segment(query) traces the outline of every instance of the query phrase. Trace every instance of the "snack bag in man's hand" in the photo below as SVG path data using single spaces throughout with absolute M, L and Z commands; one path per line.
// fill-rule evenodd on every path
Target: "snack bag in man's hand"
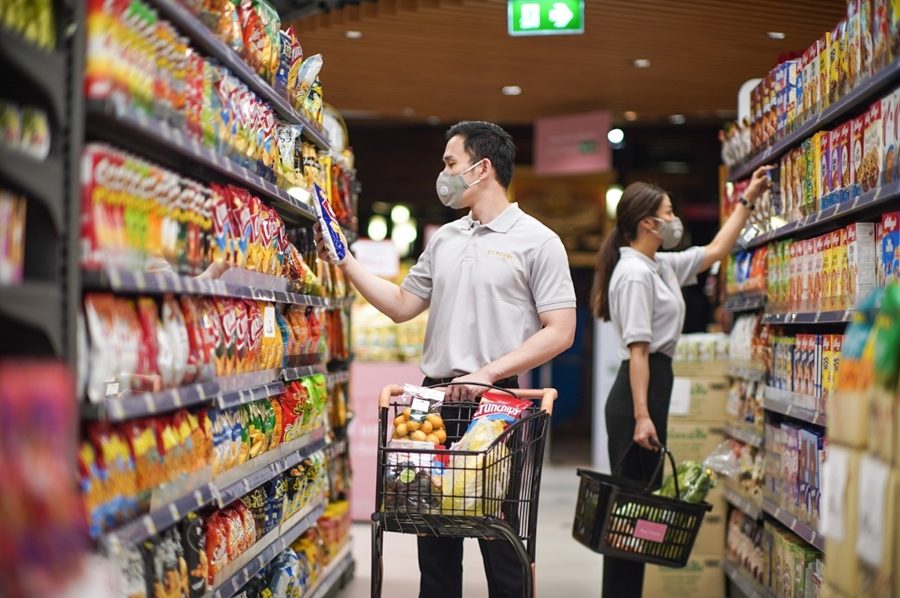
M 331 264 L 340 265 L 346 258 L 347 252 L 346 241 L 329 203 L 328 199 L 324 192 L 318 185 L 314 185 L 314 206 L 322 232 L 323 239 Z

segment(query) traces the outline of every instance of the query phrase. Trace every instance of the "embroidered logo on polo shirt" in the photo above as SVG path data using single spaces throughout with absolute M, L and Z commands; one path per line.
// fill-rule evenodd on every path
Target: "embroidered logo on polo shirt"
M 488 249 L 487 253 L 491 256 L 503 259 L 509 260 L 513 259 L 513 255 L 509 253 L 493 249 Z

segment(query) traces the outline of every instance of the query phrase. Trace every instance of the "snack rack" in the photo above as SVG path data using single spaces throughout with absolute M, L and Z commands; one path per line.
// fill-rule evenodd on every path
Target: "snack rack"
M 312 208 L 295 195 L 243 165 L 197 142 L 180 129 L 122 103 L 84 99 L 87 1 L 52 0 L 56 41 L 54 49 L 39 49 L 16 32 L 0 28 L 0 55 L 6 80 L 22 80 L 1 99 L 37 105 L 47 113 L 51 140 L 49 155 L 41 161 L 0 145 L 0 188 L 21 194 L 27 202 L 23 282 L 0 288 L 0 355 L 65 360 L 74 379 L 86 349 L 79 344 L 78 326 L 84 292 L 101 292 L 124 296 L 222 297 L 271 302 L 280 306 L 307 306 L 349 314 L 354 297 L 331 298 L 293 293 L 263 277 L 214 280 L 169 274 L 145 273 L 114 267 L 85 271 L 81 265 L 81 156 L 87 141 L 102 141 L 202 183 L 230 184 L 250 191 L 275 210 L 288 228 L 311 229 L 316 217 Z M 345 421 L 342 427 L 319 426 L 237 467 L 155 497 L 151 508 L 99 536 L 93 549 L 111 561 L 155 534 L 183 523 L 190 514 L 230 503 L 254 488 L 279 477 L 316 453 L 324 451 L 327 460 L 350 460 Z M 327 361 L 323 353 L 304 355 L 290 366 L 224 377 L 159 391 L 127 394 L 115 400 L 91 403 L 76 395 L 81 419 L 71 424 L 79 429 L 98 421 L 116 425 L 185 409 L 238 407 L 278 395 L 293 381 L 318 374 L 326 376 L 328 390 L 349 393 L 349 372 L 352 356 Z M 227 68 L 287 122 L 303 126 L 303 138 L 321 151 L 329 151 L 329 140 L 322 129 L 296 110 L 179 0 L 145 0 L 148 6 L 173 25 L 195 50 Z M 316 524 L 333 489 L 324 488 L 321 495 L 264 536 L 227 567 L 206 595 L 232 596 L 299 537 Z M 356 568 L 348 547 L 336 554 L 317 584 L 307 589 L 311 595 L 326 596 L 345 584 Z M 356 236 L 349 221 L 344 231 L 351 243 Z M 361 188 L 354 178 L 352 185 L 353 203 Z M 77 455 L 65 455 L 75 472 Z
M 883 135 L 875 128 L 875 143 L 868 137 L 860 136 L 862 149 L 860 157 L 872 154 L 876 157 L 877 182 L 872 186 L 868 178 L 861 183 L 871 188 L 845 188 L 840 198 L 833 187 L 813 198 L 813 210 L 804 205 L 802 216 L 762 232 L 741 247 L 735 254 L 767 247 L 771 253 L 775 243 L 790 240 L 806 240 L 834 233 L 854 223 L 879 223 L 883 215 L 897 210 L 900 203 L 900 189 L 896 177 L 895 147 L 896 121 L 888 119 L 887 106 L 896 106 L 897 90 L 900 85 L 900 59 L 888 47 L 886 64 L 871 66 L 871 74 L 862 76 L 825 108 L 810 107 L 805 119 L 772 144 L 729 169 L 723 166 L 721 172 L 723 199 L 732 204 L 739 194 L 726 191 L 726 186 L 748 179 L 758 167 L 790 159 L 791 153 L 814 139 L 814 135 L 850 125 L 863 127 L 873 119 L 884 119 Z M 828 419 L 834 415 L 835 393 L 825 396 L 783 387 L 775 378 L 786 375 L 777 364 L 752 364 L 733 362 L 730 372 L 732 378 L 759 389 L 753 392 L 760 401 L 765 420 L 765 435 L 749 439 L 737 425 L 726 431 L 735 440 L 754 445 L 765 452 L 767 463 L 777 461 L 784 446 L 780 431 L 785 425 L 803 434 L 828 435 L 827 453 L 831 456 L 832 448 L 846 452 L 840 445 L 860 447 L 836 436 L 834 428 L 843 424 Z M 830 583 L 832 592 L 846 594 L 852 590 L 833 585 L 839 577 L 858 584 L 860 566 L 855 564 L 843 573 L 841 561 L 856 560 L 856 551 L 824 535 L 813 518 L 783 505 L 768 491 L 782 480 L 782 472 L 769 468 L 761 503 L 733 489 L 726 489 L 725 497 L 734 510 L 744 513 L 748 520 L 776 522 L 788 537 L 808 550 L 815 549 L 824 555 L 827 545 L 829 551 L 839 549 L 840 556 L 828 562 L 823 575 L 815 583 Z M 725 301 L 725 308 L 734 314 L 759 314 L 761 325 L 781 326 L 786 336 L 840 336 L 856 312 L 856 305 L 841 304 L 801 308 L 778 306 L 767 295 L 763 279 L 763 291 L 732 294 Z M 733 585 L 749 596 L 773 596 L 777 591 L 753 577 L 739 562 L 725 560 L 722 568 Z M 849 50 L 851 60 L 859 59 L 863 65 L 872 60 L 866 48 L 853 50 L 852 41 L 849 48 L 842 45 L 836 56 Z M 847 75 L 837 69 L 822 84 L 824 88 Z M 855 482 L 840 490 L 844 499 L 855 494 Z M 782 196 L 792 183 L 782 177 L 779 192 Z M 826 509 L 825 496 L 819 496 L 820 506 L 815 509 L 820 516 Z M 848 15 L 851 28 L 859 16 L 851 10 Z M 860 268 L 875 269 L 873 261 L 860 262 Z M 857 516 L 848 508 L 843 525 Z M 823 163 L 817 162 L 810 171 L 815 175 Z M 768 547 L 771 562 L 775 563 L 774 548 Z M 808 186 L 808 172 L 798 179 Z M 845 286 L 840 293 L 848 297 L 852 291 Z M 840 413 L 844 419 L 856 417 L 849 413 Z M 896 495 L 887 495 L 887 503 L 892 503 Z M 877 25 L 884 14 L 880 13 L 873 23 Z M 851 1 L 847 7 L 861 6 Z M 845 265 L 848 257 L 838 257 Z M 854 297 L 858 303 L 866 297 Z M 837 27 L 847 27 L 846 20 Z M 875 30 L 873 35 L 878 36 L 883 32 Z M 876 40 L 879 49 L 886 47 Z M 834 355 L 840 359 L 840 349 Z

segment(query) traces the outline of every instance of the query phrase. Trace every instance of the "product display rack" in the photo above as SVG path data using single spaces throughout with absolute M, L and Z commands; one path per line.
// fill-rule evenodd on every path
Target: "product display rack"
M 81 160 L 86 141 L 107 141 L 142 158 L 164 164 L 180 175 L 205 183 L 229 183 L 246 189 L 276 209 L 288 227 L 311 227 L 317 218 L 309 205 L 310 189 L 283 189 L 232 160 L 204 146 L 177 129 L 136 109 L 106 101 L 85 102 L 83 85 L 86 57 L 86 2 L 54 0 L 56 49 L 44 50 L 0 26 L 0 57 L 22 85 L 4 92 L 2 99 L 36 106 L 47 112 L 51 142 L 49 154 L 43 161 L 0 146 L 0 187 L 26 198 L 26 222 L 24 279 L 20 284 L 0 287 L 0 325 L 5 329 L 0 354 L 50 356 L 67 361 L 74 373 L 79 351 L 76 327 L 84 293 L 97 292 L 142 296 L 191 295 L 254 300 L 327 309 L 349 309 L 355 297 L 335 298 L 296 294 L 275 279 L 215 280 L 125 268 L 82 269 L 81 262 Z M 221 508 L 297 466 L 314 453 L 323 452 L 327 459 L 349 457 L 347 437 L 332 440 L 324 425 L 213 477 L 209 467 L 154 491 L 150 510 L 98 535 L 95 549 L 110 559 L 181 522 L 188 515 L 204 509 Z M 160 391 L 125 393 L 95 403 L 80 397 L 81 426 L 98 420 L 115 424 L 201 406 L 229 409 L 281 394 L 290 382 L 316 374 L 327 375 L 328 389 L 349 383 L 349 359 L 333 372 L 322 354 L 295 357 L 291 367 L 221 377 Z M 187 9 L 175 0 L 146 0 L 199 49 L 226 66 L 288 123 L 302 125 L 302 136 L 323 151 L 331 149 L 323 131 L 297 111 Z M 207 596 L 221 598 L 232 596 L 316 523 L 326 507 L 326 493 L 263 537 L 221 571 Z M 356 567 L 348 543 L 311 591 L 324 597 L 351 577 Z M 343 226 L 351 243 L 358 236 Z
M 763 151 L 730 169 L 728 178 L 732 182 L 748 178 L 759 166 L 778 162 L 782 156 L 818 132 L 857 115 L 882 94 L 888 93 L 900 85 L 900 60 L 896 60 L 862 82 L 836 102 Z M 847 201 L 833 205 L 759 235 L 743 246 L 742 250 L 754 249 L 775 241 L 793 238 L 804 239 L 833 230 L 854 222 L 871 221 L 900 204 L 900 182 L 879 183 L 875 188 Z M 854 309 L 777 313 L 764 300 L 755 308 L 750 297 L 738 295 L 727 299 L 724 306 L 731 312 L 762 311 L 762 324 L 796 328 L 809 332 L 841 330 L 855 315 Z M 767 421 L 773 418 L 786 418 L 807 427 L 825 429 L 827 421 L 818 398 L 766 386 L 762 406 Z M 768 497 L 763 497 L 762 514 L 779 522 L 796 536 L 824 553 L 825 539 L 814 527 L 803 522 Z M 761 587 L 732 562 L 722 566 L 726 574 L 743 593 L 752 596 L 771 596 L 769 589 Z M 747 380 L 766 381 L 767 375 L 757 376 L 744 364 L 735 364 L 730 371 L 733 376 Z M 754 517 L 759 517 L 759 512 L 750 513 L 742 496 L 726 490 L 726 499 L 737 508 Z
M 762 433 L 757 430 L 745 425 L 735 424 L 727 424 L 724 429 L 726 435 L 736 440 L 757 448 L 761 448 L 764 443 L 764 438 Z
M 757 292 L 757 293 L 738 294 L 727 298 L 724 306 L 726 310 L 733 313 L 737 313 L 747 311 L 755 311 L 764 307 L 766 303 L 766 295 Z
M 70 318 L 69 306 L 78 300 L 78 274 L 69 266 L 78 248 L 78 214 L 66 199 L 72 195 L 77 171 L 72 170 L 72 158 L 80 152 L 81 123 L 71 115 L 80 108 L 80 65 L 75 36 L 68 35 L 68 27 L 83 10 L 83 3 L 70 0 L 58 0 L 53 3 L 55 43 L 54 49 L 41 48 L 19 34 L 0 25 L 0 55 L 6 71 L 18 83 L 3 90 L 2 99 L 36 106 L 46 113 L 50 139 L 49 154 L 42 160 L 12 149 L 0 146 L 0 188 L 22 195 L 27 203 L 24 245 L 24 278 L 19 284 L 0 286 L 0 326 L 4 331 L 0 343 L 0 354 L 71 359 L 75 356 L 76 335 L 74 318 Z
M 344 585 L 349 578 L 352 577 L 355 565 L 352 553 L 350 541 L 348 541 L 338 554 L 334 556 L 332 561 L 324 571 L 320 573 L 320 579 L 309 591 L 307 595 L 310 598 L 326 598 L 333 595 L 338 588 Z
M 900 79 L 900 60 L 897 60 L 859 84 L 849 93 L 823 111 L 814 119 L 808 121 L 765 150 L 743 163 L 731 169 L 728 177 L 733 181 L 748 178 L 756 168 L 769 163 L 820 130 L 851 115 L 861 107 L 881 93 L 890 90 Z
M 763 512 L 761 504 L 753 500 L 742 493 L 726 485 L 723 491 L 724 498 L 727 502 L 747 515 L 754 519 L 760 519 Z
M 725 574 L 734 584 L 740 591 L 745 598 L 775 598 L 775 594 L 767 588 L 751 577 L 738 565 L 726 559 L 721 562 L 721 567 Z

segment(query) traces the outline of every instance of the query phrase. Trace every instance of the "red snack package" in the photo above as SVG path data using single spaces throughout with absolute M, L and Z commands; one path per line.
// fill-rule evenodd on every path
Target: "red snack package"
M 214 367 L 211 362 L 207 345 L 204 338 L 199 309 L 197 303 L 193 298 L 183 295 L 180 299 L 180 304 L 187 332 L 189 347 L 187 365 L 184 380 L 185 384 L 209 380 L 214 376 Z
M 244 300 L 243 304 L 247 320 L 247 351 L 248 371 L 254 371 L 264 369 L 270 366 L 263 360 L 262 349 L 263 323 L 262 314 L 257 303 L 251 300 Z
M 290 354 L 293 356 L 303 355 L 309 352 L 310 344 L 310 336 L 309 323 L 304 310 L 302 307 L 292 307 L 286 312 L 285 316 L 292 329 L 295 343 L 293 350 Z
M 246 542 L 247 537 L 244 531 L 244 525 L 243 520 L 240 514 L 232 508 L 228 508 L 221 512 L 222 517 L 225 528 L 228 554 L 229 561 L 233 561 L 239 557 L 247 549 Z
M 308 349 L 304 352 L 315 354 L 324 352 L 324 346 L 321 345 L 322 335 L 322 325 L 316 309 L 310 305 L 306 310 L 306 318 L 308 323 L 309 339 Z
M 288 387 L 285 393 L 281 395 L 279 402 L 281 402 L 284 431 L 282 437 L 282 442 L 285 443 L 295 439 L 302 435 L 302 428 L 303 416 L 305 405 L 308 399 L 308 394 L 306 388 L 298 381 L 293 381 Z
M 225 520 L 220 512 L 211 514 L 206 520 L 205 525 L 206 539 L 205 546 L 208 564 L 209 577 L 208 581 L 211 586 L 215 585 L 217 576 L 227 565 L 229 561 L 228 543 Z
M 216 306 L 221 322 L 222 338 L 224 342 L 224 352 L 222 360 L 223 366 L 220 371 L 220 375 L 233 375 L 237 370 L 237 366 L 236 362 L 237 356 L 236 348 L 238 320 L 234 301 L 227 299 L 217 298 L 213 300 Z
M 168 336 L 172 353 L 172 369 L 169 387 L 183 385 L 189 357 L 190 347 L 186 324 L 178 302 L 172 295 L 165 295 L 162 304 L 162 317 L 161 321 L 165 334 Z
M 235 502 L 231 508 L 240 516 L 243 526 L 244 542 L 245 546 L 244 550 L 247 550 L 255 544 L 257 540 L 256 533 L 256 524 L 252 513 L 248 507 L 240 500 Z
M 503 422 L 505 428 L 521 418 L 523 414 L 533 403 L 528 400 L 518 399 L 500 391 L 493 391 L 489 390 L 482 395 L 479 405 L 472 419 L 473 423 L 482 418 Z
M 232 301 L 232 310 L 236 317 L 235 340 L 235 356 L 236 372 L 240 373 L 250 371 L 251 367 L 250 361 L 249 350 L 250 341 L 249 336 L 249 323 L 247 310 L 243 301 L 237 300 Z
M 134 390 L 157 391 L 161 389 L 162 384 L 158 368 L 158 338 L 159 320 L 157 307 L 155 301 L 148 297 L 140 297 L 138 301 L 137 309 L 140 323 L 139 362 L 136 374 L 131 385 Z
M 197 299 L 199 320 L 205 346 L 208 353 L 212 369 L 216 375 L 224 375 L 226 345 L 218 311 L 213 299 Z

